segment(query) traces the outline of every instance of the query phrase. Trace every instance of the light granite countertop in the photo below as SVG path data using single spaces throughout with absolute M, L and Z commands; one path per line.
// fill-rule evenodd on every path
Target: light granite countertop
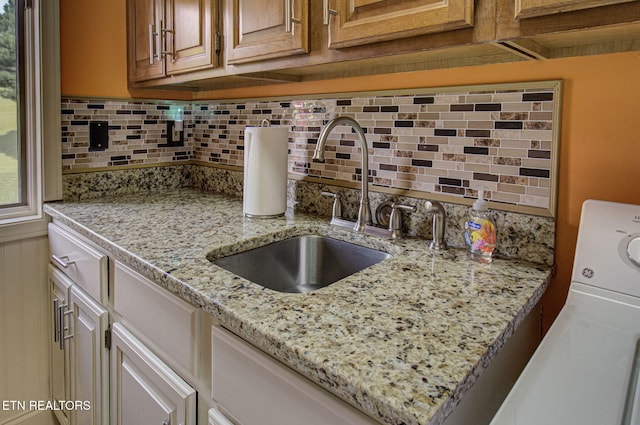
M 439 425 L 453 409 L 493 357 L 539 300 L 550 280 L 550 268 L 520 261 L 496 259 L 490 266 L 469 261 L 463 251 L 453 249 L 440 254 L 429 252 L 427 240 L 408 238 L 398 241 L 390 241 L 329 226 L 326 219 L 287 211 L 285 218 L 253 220 L 242 217 L 242 199 L 190 189 L 183 189 L 153 194 L 45 204 L 45 212 L 103 248 L 115 259 L 121 261 L 175 294 L 210 313 L 225 327 L 384 424 Z M 383 250 L 391 254 L 390 258 L 320 290 L 304 294 L 287 294 L 266 289 L 212 264 L 206 257 L 216 258 L 301 234 L 320 234 Z

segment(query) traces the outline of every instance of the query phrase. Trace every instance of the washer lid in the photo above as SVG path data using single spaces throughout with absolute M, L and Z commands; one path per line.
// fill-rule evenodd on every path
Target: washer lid
M 573 270 L 572 281 L 575 281 L 635 296 L 640 298 L 640 205 L 635 205 L 588 200 L 583 205 Z

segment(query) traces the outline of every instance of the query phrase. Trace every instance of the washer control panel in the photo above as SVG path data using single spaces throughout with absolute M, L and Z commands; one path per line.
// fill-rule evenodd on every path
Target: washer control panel
M 619 248 L 620 254 L 625 262 L 631 266 L 640 268 L 640 234 L 632 234 L 622 239 Z
M 572 280 L 630 295 L 640 297 L 640 205 L 625 204 L 602 201 L 588 200 L 583 205 L 573 270 Z

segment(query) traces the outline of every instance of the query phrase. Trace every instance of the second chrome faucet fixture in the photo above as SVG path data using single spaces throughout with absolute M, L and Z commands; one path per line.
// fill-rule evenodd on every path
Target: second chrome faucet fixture
M 334 128 L 342 124 L 349 125 L 358 136 L 361 147 L 361 180 L 361 193 L 357 219 L 355 224 L 342 218 L 342 209 L 340 194 L 334 194 L 324 191 L 322 195 L 334 198 L 331 224 L 343 227 L 351 227 L 356 232 L 365 232 L 396 239 L 402 237 L 402 223 L 400 210 L 415 212 L 416 206 L 405 205 L 394 202 L 391 207 L 391 212 L 388 229 L 381 229 L 373 226 L 372 216 L 368 192 L 368 175 L 369 171 L 368 160 L 368 146 L 364 130 L 352 117 L 340 116 L 329 121 L 321 130 L 312 159 L 318 162 L 324 162 L 324 150 L 329 135 Z M 426 201 L 427 213 L 434 215 L 433 222 L 433 239 L 430 244 L 431 250 L 443 250 L 448 248 L 444 239 L 446 216 L 445 211 L 440 203 L 433 201 Z

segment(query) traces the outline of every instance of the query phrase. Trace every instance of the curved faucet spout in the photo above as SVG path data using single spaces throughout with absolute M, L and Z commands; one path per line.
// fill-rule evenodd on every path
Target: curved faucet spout
M 339 125 L 344 124 L 351 126 L 358 135 L 361 146 L 361 155 L 362 185 L 359 210 L 357 221 L 353 229 L 357 232 L 363 232 L 366 225 L 372 225 L 372 216 L 368 194 L 368 147 L 364 131 L 357 121 L 350 117 L 341 116 L 333 119 L 324 126 L 320 133 L 313 156 L 314 161 L 324 162 L 324 149 L 329 135 L 334 128 Z

